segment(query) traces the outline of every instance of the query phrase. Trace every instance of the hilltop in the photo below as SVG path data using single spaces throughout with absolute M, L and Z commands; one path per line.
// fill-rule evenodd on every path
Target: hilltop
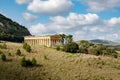
M 119 44 L 119 43 L 108 40 L 98 39 L 94 39 L 89 41 L 97 44 L 99 44 L 110 45 L 114 45 Z
M 15 42 L 22 42 L 23 38 L 23 36 L 26 36 L 31 35 L 29 31 L 28 32 L 27 28 L 24 27 L 26 26 L 23 26 L 12 20 L 8 18 L 1 14 L 0 15 L 0 40 L 12 41 Z
M 103 44 L 110 48 L 114 49 L 118 51 L 120 51 L 120 43 L 118 42 L 111 41 L 109 40 L 98 39 L 94 39 L 89 41 L 96 44 Z
M 102 56 L 98 56 L 86 54 L 79 53 L 77 54 L 68 53 L 60 51 L 57 51 L 56 49 L 44 47 L 45 46 L 41 46 L 35 45 L 37 46 L 31 46 L 32 48 L 32 52 L 30 53 L 26 52 L 23 48 L 21 43 L 15 43 L 7 42 L 6 45 L 7 45 L 7 49 L 0 49 L 6 56 L 8 60 L 5 62 L 3 62 L 0 58 L 0 79 L 3 80 L 42 80 L 119 80 L 120 78 L 120 59 L 118 58 L 116 59 L 112 57 Z M 37 61 L 38 66 L 25 68 L 20 65 L 20 62 L 23 56 L 24 56 L 28 59 L 32 59 L 34 57 Z M 16 53 L 17 49 L 20 49 L 22 54 L 21 56 L 18 56 L 14 53 Z M 8 54 L 11 53 L 11 56 Z M 1 42 L 0 44 L 2 44 Z

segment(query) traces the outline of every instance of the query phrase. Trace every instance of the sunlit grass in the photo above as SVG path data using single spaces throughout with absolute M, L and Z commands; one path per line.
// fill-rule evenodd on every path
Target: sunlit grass
M 0 51 L 1 51 L 5 54 L 8 61 L 4 62 L 1 59 L 0 62 L 0 80 L 119 80 L 120 78 L 120 58 L 116 59 L 111 57 L 99 56 L 92 55 L 79 53 L 77 54 L 73 54 L 55 50 L 56 49 L 48 48 L 43 46 L 33 45 L 32 47 L 32 51 L 29 53 L 25 51 L 22 47 L 22 44 L 18 43 L 13 43 L 7 42 L 7 49 L 0 49 Z M 20 61 L 25 55 L 26 59 L 30 59 L 35 58 L 37 61 L 38 66 L 31 67 L 25 68 L 20 65 Z M 15 54 L 17 49 L 20 49 L 21 53 L 21 56 L 18 56 Z M 9 56 L 9 53 L 11 53 L 11 56 Z M 2 44 L 1 42 L 0 44 Z

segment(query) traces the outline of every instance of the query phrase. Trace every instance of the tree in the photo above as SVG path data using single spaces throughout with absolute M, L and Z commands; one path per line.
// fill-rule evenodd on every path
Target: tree
M 66 43 L 65 42 L 65 36 L 67 35 L 64 34 L 60 34 L 60 35 L 62 38 L 62 44 Z
M 71 43 L 73 40 L 73 36 L 71 35 L 67 35 L 65 36 L 66 42 L 67 43 Z
M 97 53 L 97 51 L 95 47 L 94 46 L 90 46 L 87 50 L 88 50 L 88 54 L 91 54 L 96 55 Z
M 88 53 L 88 48 L 93 45 L 95 45 L 87 41 L 83 40 L 82 39 L 79 43 L 79 49 L 81 53 Z
M 65 43 L 69 43 L 73 41 L 73 36 L 71 35 L 60 34 L 60 35 L 62 38 L 62 43 L 64 44 Z
M 79 47 L 77 43 L 73 42 L 69 43 L 68 43 L 63 46 L 63 50 L 66 52 L 76 53 L 79 49 Z
M 99 55 L 110 55 L 116 58 L 117 58 L 117 53 L 114 49 L 110 49 L 105 46 L 106 45 L 101 44 L 98 44 L 91 46 L 87 49 L 89 54 L 93 54 L 98 56 Z

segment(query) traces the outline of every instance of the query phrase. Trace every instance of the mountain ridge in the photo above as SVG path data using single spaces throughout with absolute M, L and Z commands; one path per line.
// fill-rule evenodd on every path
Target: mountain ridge
M 101 44 L 111 45 L 115 45 L 120 44 L 120 43 L 114 41 L 102 39 L 91 39 L 93 40 L 89 40 L 89 41 L 94 43 Z
M 5 16 L 1 14 L 0 15 L 0 40 L 10 41 L 17 42 L 22 42 L 23 41 L 23 37 L 25 36 L 32 35 L 30 33 L 26 27 L 21 25 L 18 23 L 14 21 L 9 18 L 8 18 Z

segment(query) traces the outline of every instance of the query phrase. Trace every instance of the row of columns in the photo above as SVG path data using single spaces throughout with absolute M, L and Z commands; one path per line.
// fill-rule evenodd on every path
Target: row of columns
M 59 44 L 61 44 L 61 40 L 56 40 L 58 39 L 54 40 L 51 40 L 51 46 L 61 45 Z
M 25 42 L 32 45 L 41 45 L 50 46 L 50 39 L 26 39 Z
M 25 39 L 25 42 L 32 45 L 44 45 L 50 47 L 55 46 L 61 44 L 61 40 L 59 39 Z

